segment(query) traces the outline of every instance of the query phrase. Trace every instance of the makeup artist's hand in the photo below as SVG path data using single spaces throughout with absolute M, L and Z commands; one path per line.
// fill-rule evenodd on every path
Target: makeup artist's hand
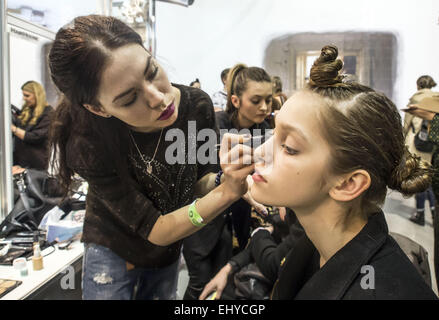
M 231 197 L 238 199 L 248 191 L 247 177 L 254 171 L 253 154 L 253 150 L 250 146 L 242 144 L 250 138 L 243 135 L 226 133 L 223 137 L 219 153 L 221 167 L 223 172 L 224 179 L 221 184 Z

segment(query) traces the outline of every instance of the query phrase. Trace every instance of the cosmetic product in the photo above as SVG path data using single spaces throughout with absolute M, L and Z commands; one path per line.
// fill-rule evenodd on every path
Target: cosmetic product
M 14 269 L 18 270 L 19 274 L 23 277 L 28 275 L 27 261 L 26 258 L 22 257 L 20 258 L 18 258 L 13 261 L 13 265 Z
M 34 243 L 33 252 L 32 262 L 33 264 L 33 270 L 37 271 L 43 269 L 43 258 L 41 254 L 41 251 L 39 243 L 37 242 L 38 243 Z

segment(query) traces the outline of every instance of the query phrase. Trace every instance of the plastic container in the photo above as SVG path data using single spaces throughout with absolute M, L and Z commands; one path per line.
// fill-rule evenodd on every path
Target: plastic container
M 20 276 L 25 277 L 23 276 L 28 276 L 28 271 L 27 262 L 26 258 L 20 257 L 22 258 L 18 258 L 13 261 L 13 267 L 19 271 Z

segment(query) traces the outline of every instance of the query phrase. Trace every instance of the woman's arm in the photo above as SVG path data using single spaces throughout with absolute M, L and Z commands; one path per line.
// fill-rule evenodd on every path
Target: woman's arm
M 24 140 L 24 137 L 26 133 L 26 131 L 12 124 L 11 126 L 11 130 L 13 134 L 19 138 L 19 139 Z
M 248 146 L 240 144 L 244 141 L 244 137 L 239 135 L 225 134 L 221 143 L 220 156 L 220 161 L 224 178 L 224 182 L 205 196 L 197 201 L 195 205 L 196 209 L 202 218 L 204 224 L 209 222 L 236 201 L 246 192 L 248 187 L 246 177 L 254 171 L 254 165 L 252 159 L 252 149 Z M 157 220 L 148 236 L 148 240 L 156 245 L 165 246 L 173 243 L 190 235 L 199 229 L 199 227 L 194 226 L 188 216 L 188 212 L 189 206 L 187 206 L 165 215 L 161 215 Z

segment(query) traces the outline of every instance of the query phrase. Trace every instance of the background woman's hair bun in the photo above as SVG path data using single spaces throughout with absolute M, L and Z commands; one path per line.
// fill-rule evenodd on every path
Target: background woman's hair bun
M 339 75 L 339 71 L 343 68 L 343 62 L 339 59 L 337 59 L 338 55 L 338 47 L 331 45 L 322 47 L 320 57 L 316 60 L 311 68 L 309 85 L 321 87 L 335 85 L 343 82 L 342 81 L 343 77 Z

